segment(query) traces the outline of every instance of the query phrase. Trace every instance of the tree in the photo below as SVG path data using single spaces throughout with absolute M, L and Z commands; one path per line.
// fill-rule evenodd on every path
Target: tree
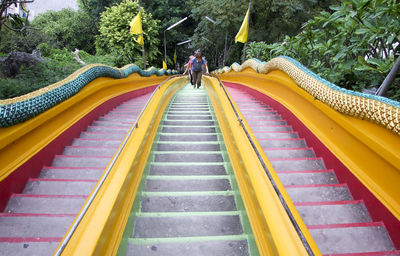
M 138 3 L 131 0 L 124 0 L 119 4 L 107 9 L 101 14 L 100 23 L 99 34 L 96 38 L 96 48 L 98 53 L 113 54 L 117 59 L 117 64 L 120 66 L 130 63 L 135 63 L 142 67 L 141 46 L 133 40 L 133 36 L 129 32 L 129 24 L 132 19 L 138 12 Z M 151 14 L 146 12 L 142 7 L 142 23 L 144 35 L 144 42 L 146 54 L 146 61 L 152 65 L 160 54 L 159 47 L 160 41 L 157 37 L 160 29 L 158 20 L 153 19 Z
M 43 33 L 46 34 L 49 39 L 49 43 L 55 47 L 62 49 L 64 47 L 72 51 L 76 48 L 94 54 L 95 52 L 95 48 L 94 44 L 95 40 L 96 29 L 90 16 L 82 11 L 75 11 L 71 9 L 63 9 L 59 11 L 48 11 L 37 16 L 32 23 L 34 27 L 40 28 Z
M 21 17 L 17 14 L 8 14 L 8 8 L 13 5 L 17 6 L 17 4 L 33 3 L 33 0 L 1 0 L 0 3 L 0 30 L 2 29 L 3 25 L 10 30 L 12 30 L 17 32 L 21 32 L 26 30 L 27 28 L 31 28 L 29 25 L 28 18 L 29 12 L 28 12 L 26 17 Z
M 91 16 L 95 24 L 99 23 L 101 13 L 108 7 L 119 4 L 123 0 L 78 0 L 79 7 Z

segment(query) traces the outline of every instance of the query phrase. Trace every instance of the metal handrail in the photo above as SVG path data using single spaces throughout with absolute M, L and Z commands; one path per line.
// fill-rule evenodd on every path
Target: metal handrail
M 148 100 L 145 105 L 142 109 L 133 126 L 131 126 L 129 130 L 117 152 L 108 166 L 104 174 L 101 179 L 97 184 L 91 195 L 84 205 L 82 210 L 73 223 L 71 227 L 55 253 L 54 255 L 59 256 L 64 250 L 71 238 L 73 234 L 82 220 L 87 211 L 97 194 L 111 170 L 131 136 L 135 128 L 138 128 L 138 124 L 141 117 L 144 111 L 147 107 L 149 103 L 158 89 L 166 82 L 170 79 L 176 77 L 183 75 L 173 75 L 161 82 L 153 92 L 151 96 Z
M 249 133 L 244 125 L 243 121 L 240 117 L 236 109 L 233 104 L 233 103 L 226 90 L 225 87 L 220 80 L 215 74 L 210 74 L 210 76 L 215 77 L 219 83 L 230 103 L 232 108 L 233 109 L 238 120 L 253 148 L 259 160 L 277 195 L 295 229 L 300 239 L 308 254 L 309 255 L 315 255 L 305 237 L 296 220 L 289 208 L 283 196 L 275 182 L 263 159 Z

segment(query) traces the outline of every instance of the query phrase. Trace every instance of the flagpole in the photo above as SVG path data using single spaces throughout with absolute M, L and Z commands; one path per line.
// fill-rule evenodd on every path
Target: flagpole
M 142 46 L 142 51 L 143 65 L 143 69 L 146 69 L 146 63 L 145 56 L 145 52 L 144 43 Z M 138 7 L 140 13 L 140 9 L 141 9 L 139 0 L 138 1 Z M 143 35 L 143 30 L 142 32 L 142 37 Z
M 245 60 L 246 54 L 247 40 L 246 41 L 244 44 L 242 56 L 242 64 Z M 248 21 L 249 26 L 250 24 L 249 22 L 250 18 L 250 14 L 251 0 L 249 0 L 249 10 Z

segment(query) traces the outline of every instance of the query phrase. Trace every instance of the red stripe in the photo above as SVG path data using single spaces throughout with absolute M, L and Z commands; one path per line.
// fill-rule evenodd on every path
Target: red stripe
M 345 187 L 348 185 L 346 184 L 311 184 L 307 185 L 286 185 L 285 188 L 304 188 L 321 187 Z
M 70 148 L 85 149 L 116 149 L 119 147 L 109 147 L 111 146 L 107 147 L 93 146 L 66 146 L 66 148 Z
M 74 179 L 50 179 L 34 178 L 29 178 L 29 181 L 32 182 L 37 182 L 35 181 L 42 182 L 74 182 L 98 182 L 98 180 L 94 180 Z
M 307 147 L 300 147 L 298 148 L 263 148 L 263 150 L 286 150 L 284 151 L 289 150 L 313 150 L 313 148 Z
M 261 139 L 257 139 L 260 141 L 304 141 L 304 138 L 263 138 Z
M 87 128 L 103 128 L 118 129 L 123 129 L 128 130 L 129 128 L 130 127 L 126 127 L 114 126 L 116 127 L 112 126 L 90 126 Z
M 386 251 L 370 252 L 354 253 L 350 253 L 332 254 L 324 254 L 324 256 L 377 256 L 394 255 L 400 255 L 400 250 L 397 250 L 393 251 Z
M 118 134 L 125 134 L 127 133 L 122 133 L 114 132 L 116 133 L 106 132 L 89 132 L 85 131 L 81 133 L 88 134 L 98 134 L 103 135 Z
M 251 125 L 252 130 L 254 130 L 253 127 L 287 127 L 291 128 L 291 126 L 289 125 Z
M 350 223 L 336 224 L 318 225 L 307 225 L 307 228 L 310 229 L 322 229 L 341 228 L 360 227 L 373 227 L 382 226 L 383 228 L 383 222 L 368 222 L 364 223 Z
M 259 131 L 254 133 L 272 133 L 270 134 L 277 133 L 284 133 L 297 134 L 297 132 L 293 131 Z
M 89 196 L 87 195 L 51 195 L 33 194 L 13 194 L 9 197 L 19 197 L 36 198 L 86 198 Z
M 272 120 L 258 119 L 246 119 L 246 121 L 256 121 L 271 122 L 280 122 L 285 121 L 287 120 L 280 119 Z
M 0 237 L 0 242 L 13 243 L 36 242 L 60 242 L 62 239 L 62 237 Z
M 0 213 L 0 217 L 74 217 L 77 215 L 75 214 L 56 214 L 38 213 Z
M 363 203 L 363 200 L 347 200 L 345 201 L 328 201 L 310 202 L 294 202 L 294 205 L 297 206 L 311 206 L 328 205 L 338 205 L 355 204 L 359 204 Z
M 113 156 L 96 156 L 80 155 L 57 155 L 54 157 L 61 158 L 110 158 Z

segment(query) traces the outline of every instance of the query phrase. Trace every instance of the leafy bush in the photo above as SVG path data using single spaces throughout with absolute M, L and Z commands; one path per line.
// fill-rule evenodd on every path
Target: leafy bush
M 247 58 L 256 57 L 265 61 L 281 55 L 289 56 L 296 59 L 322 77 L 342 87 L 355 90 L 361 90 L 379 86 L 390 71 L 394 64 L 400 49 L 400 22 L 398 18 L 400 14 L 400 3 L 392 0 L 352 0 L 343 1 L 341 5 L 331 7 L 334 13 L 322 12 L 305 24 L 301 33 L 292 37 L 286 36 L 283 43 L 265 44 L 261 42 L 251 42 L 247 51 Z M 387 96 L 396 100 L 400 100 L 400 77 L 398 77 Z
M 76 48 L 94 54 L 95 52 L 95 47 L 94 45 L 95 37 L 94 37 L 97 32 L 96 27 L 89 15 L 82 11 L 75 11 L 71 9 L 63 9 L 60 11 L 48 11 L 42 14 L 40 14 L 33 20 L 32 25 L 37 28 L 40 28 L 43 33 L 47 36 L 51 45 L 58 48 L 66 48 L 72 51 Z
M 130 22 L 134 16 L 138 13 L 138 3 L 131 0 L 125 0 L 120 4 L 107 8 L 101 15 L 99 26 L 99 34 L 96 38 L 96 48 L 98 53 L 102 55 L 107 54 L 113 55 L 118 66 L 122 66 L 126 64 L 133 63 L 143 66 L 142 61 L 142 46 L 135 42 L 133 36 L 129 33 L 130 27 Z M 157 38 L 159 29 L 159 21 L 153 19 L 151 14 L 145 12 L 142 7 L 142 23 L 144 35 L 144 40 L 146 55 L 146 61 L 150 63 L 156 61 L 157 57 L 160 53 L 159 48 L 160 40 Z

